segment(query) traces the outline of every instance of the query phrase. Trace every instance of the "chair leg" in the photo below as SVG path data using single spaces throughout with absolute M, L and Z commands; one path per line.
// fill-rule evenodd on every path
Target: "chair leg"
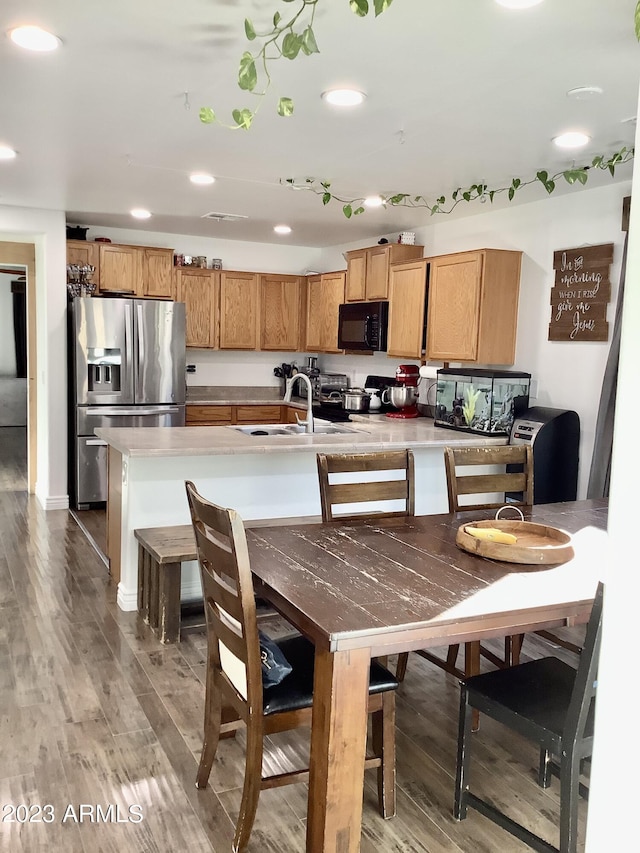
M 379 810 L 385 820 L 396 815 L 396 772 L 395 749 L 395 691 L 388 691 L 382 695 L 382 710 L 372 713 L 372 744 L 374 755 L 381 758 L 381 764 L 377 771 L 377 779 Z
M 467 803 L 470 750 L 473 715 L 473 709 L 467 700 L 468 694 L 467 688 L 462 684 L 461 691 L 459 721 L 456 780 L 454 811 L 455 820 L 464 820 L 467 816 Z
M 551 779 L 551 754 L 549 750 L 542 747 L 540 749 L 540 754 L 538 776 L 538 783 L 540 787 L 545 788 L 549 787 Z
M 454 669 L 457 660 L 459 649 L 459 644 L 455 644 L 448 647 L 446 662 L 447 660 L 447 666 Z
M 525 634 L 517 634 L 519 635 L 514 635 L 508 638 L 510 642 L 510 650 L 509 665 L 514 666 L 520 664 L 520 657 Z
M 409 653 L 400 653 L 397 658 L 396 674 L 396 678 L 400 683 L 404 680 L 406 673 L 408 662 Z
M 203 745 L 196 781 L 196 788 L 206 788 L 219 741 L 221 721 L 221 700 L 220 693 L 214 681 L 213 670 L 209 664 L 207 670 L 205 697 L 204 734 Z
M 562 755 L 560 765 L 560 836 L 559 853 L 576 853 L 577 849 L 578 815 L 578 802 L 580 783 L 580 761 L 570 749 L 566 755 Z
M 243 853 L 248 845 L 256 814 L 262 778 L 263 734 L 261 724 L 250 720 L 247 727 L 246 757 L 244 783 L 242 797 L 232 850 L 235 853 Z

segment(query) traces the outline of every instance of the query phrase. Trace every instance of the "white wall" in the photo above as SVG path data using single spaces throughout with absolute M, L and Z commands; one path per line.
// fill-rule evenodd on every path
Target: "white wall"
M 569 194 L 493 211 L 486 205 L 473 207 L 473 215 L 448 221 L 445 216 L 434 217 L 433 224 L 416 229 L 416 243 L 424 244 L 426 256 L 483 248 L 513 249 L 523 251 L 516 358 L 512 368 L 529 372 L 537 383 L 536 405 L 575 410 L 581 419 L 581 437 L 578 497 L 585 498 L 591 460 L 600 389 L 609 348 L 609 342 L 551 342 L 547 340 L 551 288 L 554 282 L 553 253 L 560 249 L 607 243 L 614 243 L 614 259 L 611 270 L 612 295 L 607 314 L 612 333 L 618 289 L 624 237 L 621 227 L 623 197 L 630 195 L 630 180 L 594 189 L 579 189 Z M 322 269 L 332 269 L 343 260 L 343 252 L 356 246 L 349 244 L 324 251 L 321 259 Z
M 63 508 L 68 505 L 66 437 L 67 428 L 66 391 L 66 246 L 65 217 L 63 211 L 49 211 L 0 205 L 0 241 L 34 243 L 36 258 L 36 300 L 38 365 L 37 386 L 38 403 L 37 418 L 37 472 L 36 495 L 42 506 L 48 509 Z

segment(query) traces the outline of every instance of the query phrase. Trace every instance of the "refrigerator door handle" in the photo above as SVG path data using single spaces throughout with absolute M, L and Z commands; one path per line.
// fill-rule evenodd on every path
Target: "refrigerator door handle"
M 137 322 L 137 354 L 135 366 L 136 400 L 138 400 L 138 396 L 140 392 L 142 385 L 140 373 L 141 367 L 145 362 L 145 346 L 143 326 L 143 306 L 138 302 L 136 302 Z
M 97 438 L 93 438 L 95 439 L 87 439 L 85 443 L 88 446 L 107 446 L 107 442 L 104 440 Z
M 113 408 L 109 407 L 102 406 L 98 407 L 91 407 L 86 410 L 86 415 L 113 416 L 141 416 L 162 414 L 169 413 L 177 413 L 181 410 L 179 406 L 163 406 L 147 407 L 139 406 L 134 408 L 116 407 Z

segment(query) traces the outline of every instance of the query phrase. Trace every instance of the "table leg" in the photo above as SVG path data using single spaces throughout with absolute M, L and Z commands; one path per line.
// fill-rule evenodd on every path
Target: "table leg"
M 357 853 L 360 849 L 364 767 L 366 744 L 368 692 L 370 655 L 367 649 L 338 652 L 333 654 L 316 648 L 308 805 L 307 850 L 317 853 Z
M 477 641 L 465 643 L 465 677 L 469 677 L 480 673 L 480 643 Z M 479 730 L 479 711 L 473 708 L 472 715 L 472 731 L 475 732 Z

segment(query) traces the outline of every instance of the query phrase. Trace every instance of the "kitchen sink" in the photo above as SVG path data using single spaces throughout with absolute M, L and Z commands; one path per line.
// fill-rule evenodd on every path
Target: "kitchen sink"
M 306 435 L 305 428 L 303 425 L 295 424 L 268 424 L 264 425 L 229 426 L 229 428 L 240 432 L 244 434 L 258 437 L 273 436 L 289 436 Z M 314 434 L 330 435 L 335 434 L 346 434 L 358 432 L 362 432 L 362 430 L 356 430 L 342 425 L 331 423 L 319 423 L 315 422 Z

